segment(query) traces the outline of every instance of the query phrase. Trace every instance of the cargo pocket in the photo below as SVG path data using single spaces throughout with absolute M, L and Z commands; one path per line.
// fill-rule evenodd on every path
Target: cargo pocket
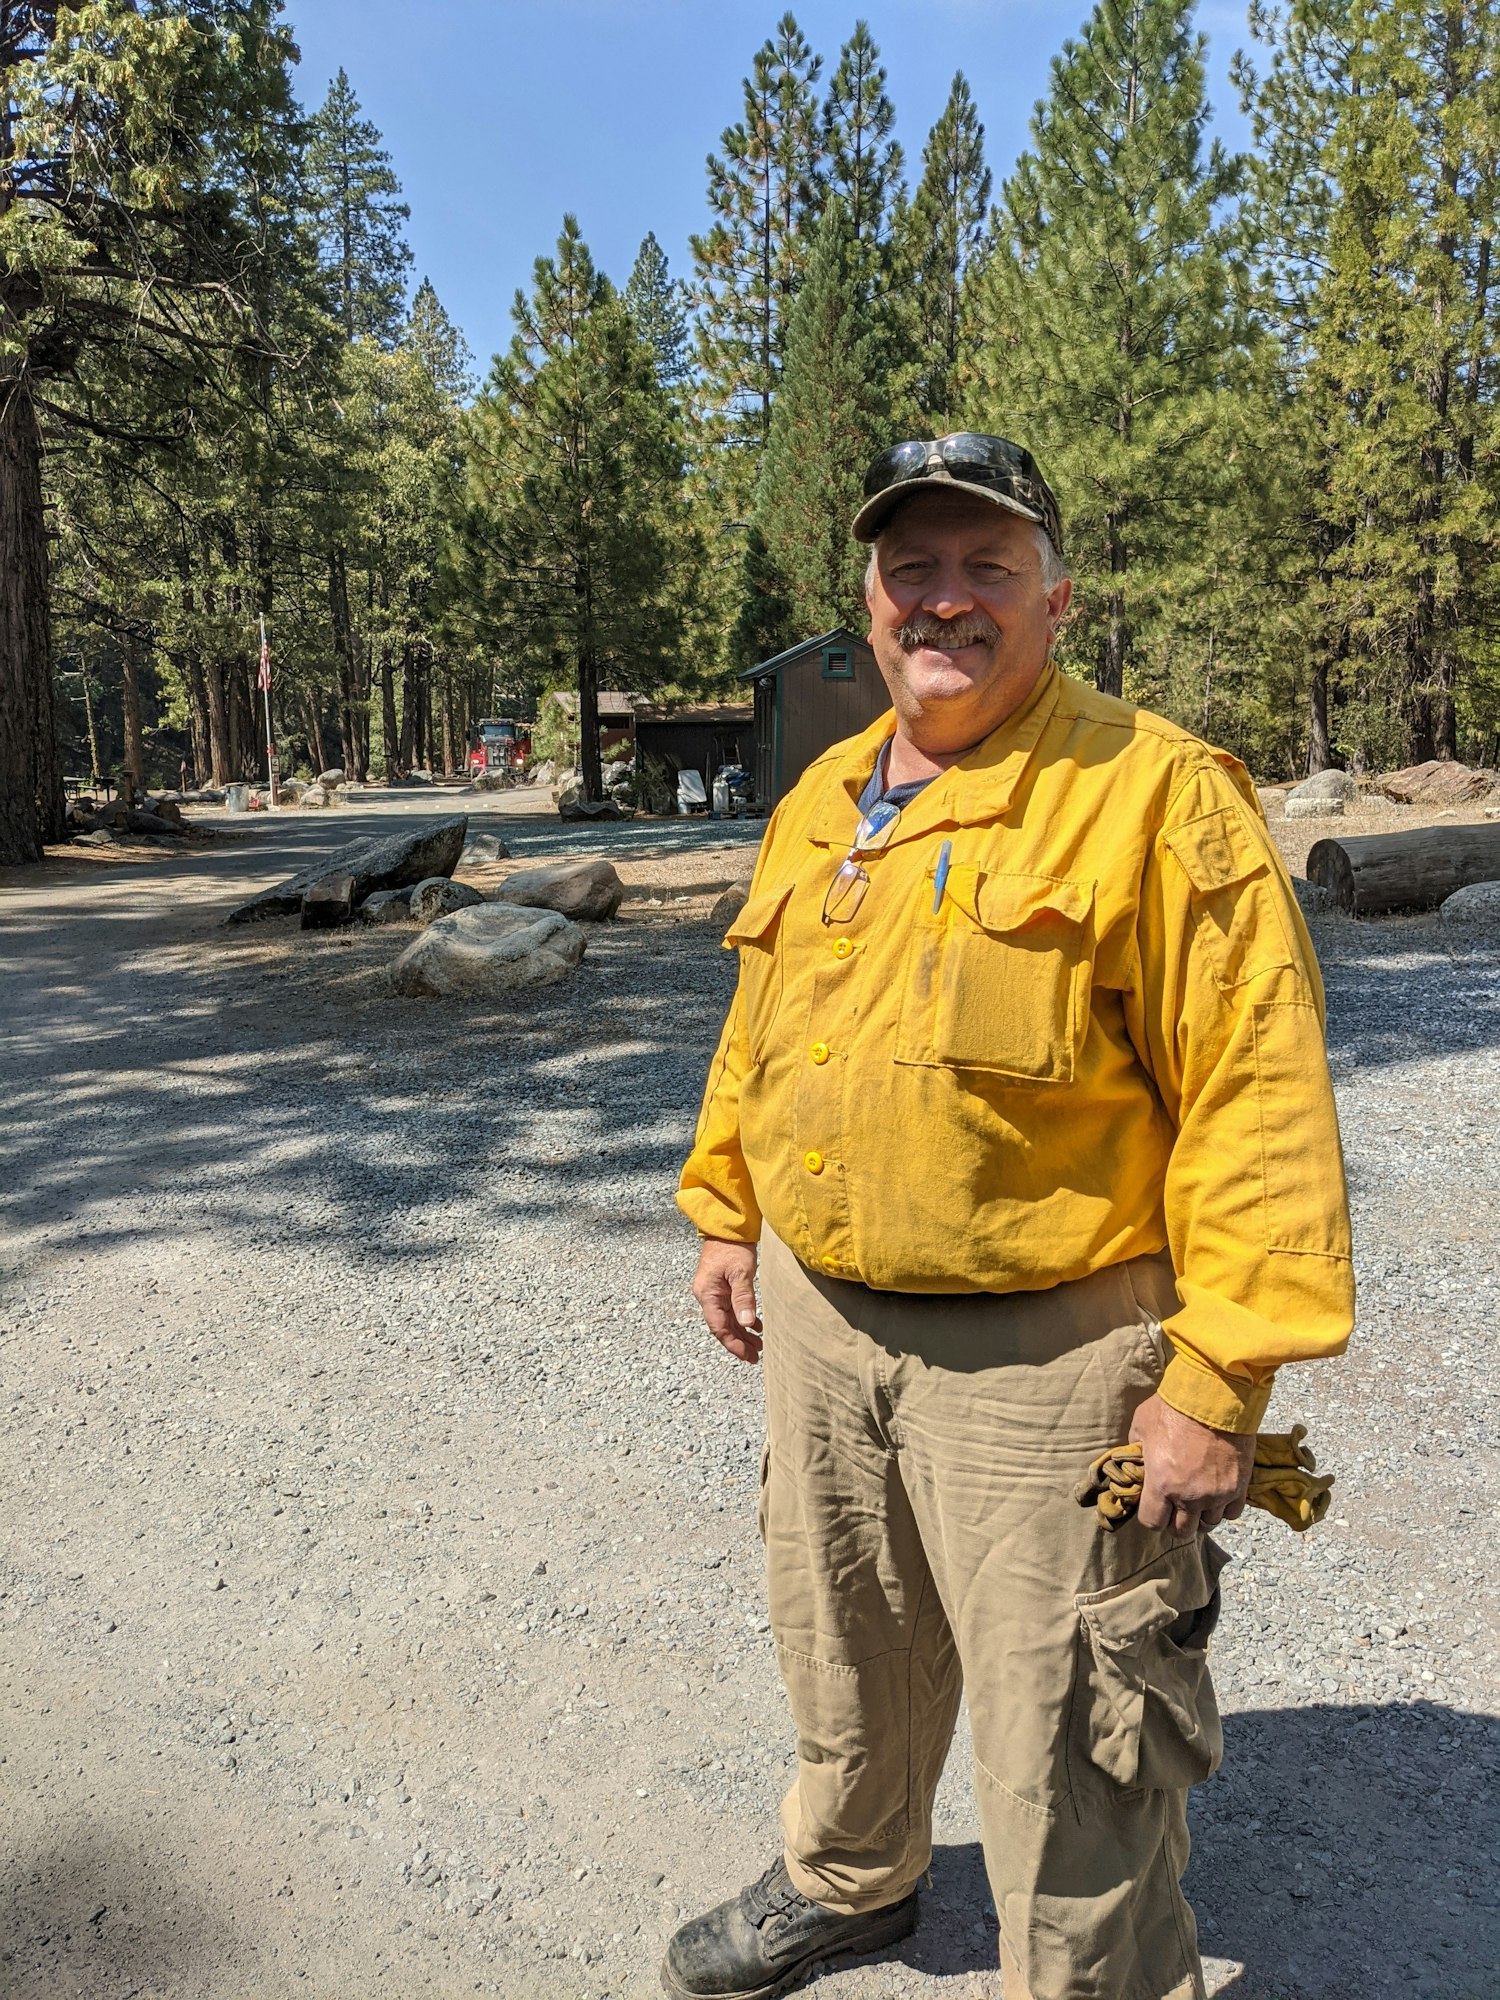
M 1223 1753 L 1222 1731 L 1207 1662 L 1207 1647 L 1220 1610 L 1219 1574 L 1229 1557 L 1207 1537 L 1175 1548 L 1118 1585 L 1074 1599 L 1081 1624 L 1078 1685 L 1073 1706 L 1080 1751 L 1086 1762 L 1122 1791 L 1182 1789 L 1205 1780 L 1216 1769 Z
M 971 864 L 953 864 L 939 912 L 916 926 L 908 956 L 895 1060 L 902 1064 L 969 1068 L 1034 1082 L 1072 1082 L 1088 1021 L 1093 957 L 1093 885 L 1043 877 L 987 872 Z
M 782 914 L 795 884 L 787 884 L 779 889 L 765 892 L 749 899 L 723 938 L 725 948 L 739 948 L 740 982 L 751 1062 L 761 1062 L 781 1002 L 784 974 L 781 942 Z

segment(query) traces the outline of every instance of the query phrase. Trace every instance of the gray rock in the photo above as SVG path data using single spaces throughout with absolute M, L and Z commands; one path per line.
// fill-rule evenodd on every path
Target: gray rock
M 1457 890 L 1443 901 L 1438 910 L 1439 920 L 1446 925 L 1466 926 L 1477 925 L 1500 926 L 1500 880 L 1470 884 Z
M 710 913 L 710 922 L 717 926 L 728 927 L 740 913 L 748 900 L 748 886 L 734 885 L 724 890 L 714 904 Z
M 627 812 L 613 799 L 587 801 L 577 789 L 569 788 L 562 791 L 558 801 L 558 812 L 561 819 L 574 822 L 585 821 L 618 820 L 627 817 Z
M 323 786 L 331 788 L 344 783 L 346 774 L 342 767 L 334 767 L 318 775 L 317 783 Z
M 1286 796 L 1288 802 L 1305 799 L 1334 800 L 1349 804 L 1358 799 L 1358 784 L 1348 771 L 1331 768 L 1315 774 L 1296 785 Z
M 441 875 L 421 882 L 410 892 L 409 915 L 418 924 L 426 925 L 439 918 L 482 902 L 483 898 L 472 888 Z
M 509 858 L 509 849 L 497 835 L 490 833 L 478 833 L 469 838 L 460 857 L 460 866 L 481 865 Z
M 577 860 L 520 871 L 508 877 L 496 894 L 496 901 L 554 910 L 577 920 L 600 921 L 615 915 L 625 890 L 615 867 L 604 857 L 588 857 Z
M 352 921 L 354 906 L 354 877 L 348 871 L 330 874 L 308 888 L 302 901 L 300 923 L 303 930 L 339 927 Z
M 102 847 L 118 844 L 118 838 L 115 832 L 109 828 L 101 826 L 75 837 L 75 844 L 81 844 L 93 847 Z
M 433 922 L 403 952 L 391 970 L 394 991 L 409 997 L 461 995 L 492 997 L 528 987 L 553 984 L 570 977 L 586 952 L 585 932 L 557 912 L 484 902 Z
M 451 874 L 461 852 L 468 825 L 467 815 L 458 815 L 382 838 L 369 838 L 343 846 L 302 873 L 238 906 L 224 921 L 232 925 L 299 913 L 306 890 L 330 873 L 347 872 L 354 876 L 354 902 L 359 904 L 376 891 L 413 886 L 432 877 Z
M 1337 906 L 1329 891 L 1303 877 L 1292 877 L 1292 886 L 1303 915 L 1330 914 Z
M 1286 819 L 1322 818 L 1343 816 L 1345 812 L 1345 801 L 1341 798 L 1323 796 L 1305 797 L 1289 794 L 1285 799 L 1284 812 Z
M 401 889 L 375 892 L 360 905 L 357 914 L 360 921 L 372 924 L 404 923 L 410 920 L 411 890 Z
M 326 807 L 331 803 L 331 791 L 320 782 L 314 782 L 302 789 L 296 801 L 300 807 L 314 809 Z

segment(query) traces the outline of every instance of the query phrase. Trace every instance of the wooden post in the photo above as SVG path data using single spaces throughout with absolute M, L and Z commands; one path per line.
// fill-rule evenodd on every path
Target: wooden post
M 1357 917 L 1401 909 L 1431 910 L 1460 888 L 1480 881 L 1500 881 L 1500 823 L 1450 824 L 1380 835 L 1324 839 L 1314 845 L 1307 859 L 1308 880 L 1330 892 L 1340 907 Z

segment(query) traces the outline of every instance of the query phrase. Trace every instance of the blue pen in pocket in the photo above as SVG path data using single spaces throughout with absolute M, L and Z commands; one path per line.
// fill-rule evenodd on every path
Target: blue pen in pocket
M 950 868 L 952 841 L 945 840 L 941 845 L 934 873 L 934 892 L 932 910 L 935 915 L 940 910 Z

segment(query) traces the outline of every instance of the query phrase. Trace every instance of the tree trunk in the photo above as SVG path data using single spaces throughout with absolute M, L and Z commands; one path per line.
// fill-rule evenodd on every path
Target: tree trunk
M 598 698 L 599 689 L 597 664 L 591 651 L 586 651 L 578 661 L 579 720 L 580 734 L 579 760 L 584 798 L 589 801 L 598 801 L 604 796 L 600 750 Z
M 325 759 L 319 698 L 315 693 L 304 690 L 301 697 L 303 707 L 305 729 L 314 778 L 329 767 Z
M 443 774 L 445 778 L 452 778 L 456 772 L 453 691 L 451 673 L 445 672 L 443 679 L 441 700 L 442 722 L 442 746 Z
M 125 770 L 135 790 L 141 793 L 145 788 L 143 733 L 136 643 L 132 635 L 121 637 L 121 675 Z
M 40 861 L 45 843 L 65 838 L 65 807 L 54 711 L 47 546 L 41 475 L 41 438 L 26 385 L 12 377 L 0 383 L 0 865 Z
M 363 781 L 364 771 L 356 717 L 355 676 L 344 551 L 335 547 L 328 554 L 328 592 L 334 648 L 339 668 L 339 721 L 342 765 L 347 779 L 352 782 Z
M 1451 824 L 1384 835 L 1324 839 L 1314 845 L 1307 859 L 1308 880 L 1332 893 L 1341 908 L 1356 915 L 1379 914 L 1393 909 L 1433 909 L 1461 886 L 1500 879 L 1500 824 L 1461 825 Z
M 399 762 L 403 773 L 413 769 L 417 758 L 417 671 L 414 648 L 409 643 L 403 648 L 401 673 L 402 705 L 399 750 Z
M 1108 621 L 1096 670 L 1096 684 L 1100 692 L 1119 697 L 1123 694 L 1123 679 L 1130 638 L 1123 581 L 1127 567 L 1127 555 L 1115 518 L 1112 513 L 1107 519 L 1107 540 L 1111 577 L 1120 580 L 1113 583 L 1106 600 Z
M 194 789 L 200 788 L 204 782 L 204 773 L 211 769 L 211 736 L 207 688 L 201 662 L 194 653 L 177 663 L 187 683 L 189 692 L 189 716 L 193 753 L 193 769 Z
M 1320 652 L 1314 662 L 1310 689 L 1309 740 L 1306 770 L 1309 776 L 1332 768 L 1334 761 L 1329 731 L 1328 708 L 1329 664 L 1326 654 Z
M 399 726 L 395 695 L 394 662 L 388 648 L 383 647 L 380 658 L 383 766 L 384 779 L 387 784 L 393 783 L 399 774 Z

